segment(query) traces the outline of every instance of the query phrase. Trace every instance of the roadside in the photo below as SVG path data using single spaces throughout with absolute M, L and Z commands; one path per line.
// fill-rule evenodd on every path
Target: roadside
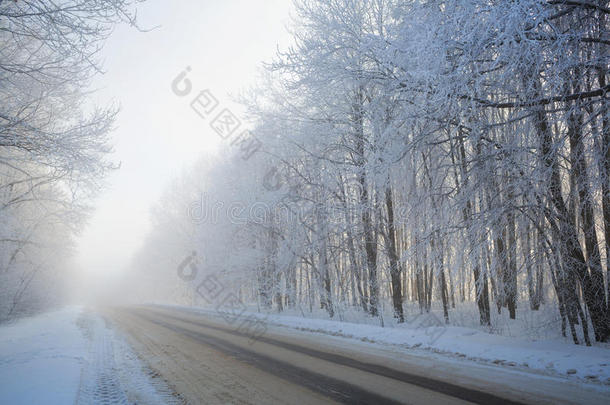
M 150 370 L 146 368 L 120 334 L 109 326 L 99 315 L 80 307 L 71 307 L 23 319 L 0 327 L 0 403 L 13 404 L 133 404 L 137 403 L 156 404 L 178 403 L 179 399 L 175 397 L 165 383 Z
M 467 364 L 468 361 L 541 375 L 561 377 L 610 391 L 610 349 L 597 346 L 592 347 L 580 346 L 556 340 L 541 340 L 535 341 L 486 333 L 475 329 L 445 325 L 433 315 L 424 314 L 399 326 L 391 325 L 384 327 L 373 325 L 277 314 L 267 314 L 251 312 L 243 312 L 241 318 L 257 318 L 265 325 L 295 330 L 321 335 L 339 337 L 385 347 L 399 352 L 418 353 L 422 355 L 437 355 L 443 358 L 451 358 Z M 223 314 L 214 309 L 164 305 L 159 305 L 160 308 L 173 308 L 223 319 Z

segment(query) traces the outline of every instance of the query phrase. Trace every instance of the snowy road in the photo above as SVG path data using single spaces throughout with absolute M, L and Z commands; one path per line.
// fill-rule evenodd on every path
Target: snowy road
M 217 318 L 174 309 L 154 307 L 135 307 L 107 310 L 104 315 L 127 333 L 134 348 L 187 403 L 241 403 L 245 404 L 300 403 L 370 403 L 381 404 L 404 403 L 414 404 L 425 403 L 509 403 L 606 403 L 607 393 L 560 379 L 484 366 L 442 360 L 372 348 L 337 338 L 328 338 L 271 327 L 265 335 L 253 344 L 251 339 Z

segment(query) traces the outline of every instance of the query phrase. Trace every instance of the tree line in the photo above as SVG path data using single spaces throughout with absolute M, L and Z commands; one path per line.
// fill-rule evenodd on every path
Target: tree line
M 513 320 L 522 312 L 548 308 L 559 313 L 561 332 L 578 344 L 610 339 L 609 285 L 610 253 L 610 128 L 608 106 L 610 4 L 606 1 L 525 0 L 516 2 L 487 0 L 446 1 L 342 0 L 297 0 L 292 25 L 293 44 L 266 64 L 259 86 L 242 95 L 256 136 L 264 146 L 254 159 L 244 163 L 231 150 L 213 163 L 202 163 L 171 186 L 155 212 L 155 227 L 133 265 L 152 274 L 165 274 L 186 253 L 197 249 L 204 268 L 215 269 L 235 282 L 242 299 L 265 308 L 323 308 L 331 318 L 349 306 L 377 318 L 388 305 L 397 322 L 409 321 L 404 304 L 412 301 L 424 313 L 437 305 L 448 324 L 459 305 L 474 304 L 481 326 L 491 326 L 495 315 L 505 312 Z M 194 221 L 185 207 L 203 196 L 232 209 L 215 221 Z M 161 287 L 175 295 L 193 296 L 173 281 Z M 265 207 L 255 215 L 234 215 L 254 211 L 257 204 Z
M 66 280 L 75 275 L 65 268 L 71 253 L 74 235 L 81 227 L 90 210 L 90 198 L 99 188 L 106 173 L 116 166 L 107 158 L 112 149 L 108 135 L 118 111 L 115 107 L 99 107 L 90 102 L 87 92 L 92 78 L 101 71 L 99 53 L 114 24 L 127 21 L 135 24 L 131 1 L 124 0 L 20 1 L 0 0 L 0 321 L 47 308 L 65 298 Z

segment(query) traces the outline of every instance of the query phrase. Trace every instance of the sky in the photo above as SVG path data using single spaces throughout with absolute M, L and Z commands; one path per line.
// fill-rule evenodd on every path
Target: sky
M 178 1 L 148 0 L 138 6 L 138 21 L 142 29 L 157 27 L 148 32 L 141 32 L 127 25 L 118 26 L 107 42 L 101 55 L 105 72 L 92 83 L 94 102 L 102 105 L 117 104 L 122 108 L 112 135 L 115 151 L 112 160 L 120 164 L 120 169 L 109 174 L 105 187 L 93 203 L 95 210 L 86 227 L 78 237 L 75 265 L 89 279 L 116 275 L 128 270 L 130 261 L 150 229 L 151 207 L 160 197 L 165 187 L 198 159 L 215 156 L 222 139 L 189 107 L 192 96 L 180 97 L 172 92 L 171 84 L 175 77 L 188 67 L 188 78 L 192 84 L 192 94 L 207 88 L 225 106 L 240 115 L 241 108 L 232 101 L 232 96 L 254 85 L 262 62 L 271 60 L 278 49 L 288 45 L 290 38 L 287 31 L 291 5 L 290 0 L 182 0 Z

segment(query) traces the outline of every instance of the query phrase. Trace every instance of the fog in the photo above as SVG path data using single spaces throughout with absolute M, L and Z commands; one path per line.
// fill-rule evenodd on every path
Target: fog
M 608 7 L 597 3 L 531 0 L 518 1 L 270 0 L 247 1 L 63 0 L 0 3 L 0 322 L 67 303 L 165 303 L 193 307 L 230 307 L 254 311 L 399 326 L 424 313 L 433 314 L 438 324 L 472 328 L 480 332 L 564 340 L 579 345 L 610 341 L 610 159 Z
M 115 289 L 124 279 L 136 251 L 150 229 L 152 205 L 159 200 L 164 188 L 199 159 L 218 159 L 218 146 L 223 140 L 189 108 L 188 102 L 171 92 L 171 81 L 187 67 L 191 68 L 189 78 L 198 89 L 208 89 L 236 114 L 243 115 L 243 106 L 233 101 L 242 92 L 252 87 L 260 76 L 263 61 L 271 59 L 279 47 L 285 47 L 290 39 L 287 28 L 291 3 L 286 0 L 181 1 L 169 3 L 161 0 L 151 0 L 140 6 L 137 15 L 139 26 L 145 33 L 126 24 L 118 25 L 102 50 L 104 74 L 96 77 L 91 87 L 96 104 L 117 103 L 121 108 L 112 136 L 114 143 L 113 160 L 120 163 L 120 169 L 110 173 L 101 192 L 94 200 L 94 212 L 77 240 L 76 255 L 72 264 L 77 270 L 77 279 L 85 285 L 76 291 L 77 299 L 87 299 L 100 294 L 116 299 Z

